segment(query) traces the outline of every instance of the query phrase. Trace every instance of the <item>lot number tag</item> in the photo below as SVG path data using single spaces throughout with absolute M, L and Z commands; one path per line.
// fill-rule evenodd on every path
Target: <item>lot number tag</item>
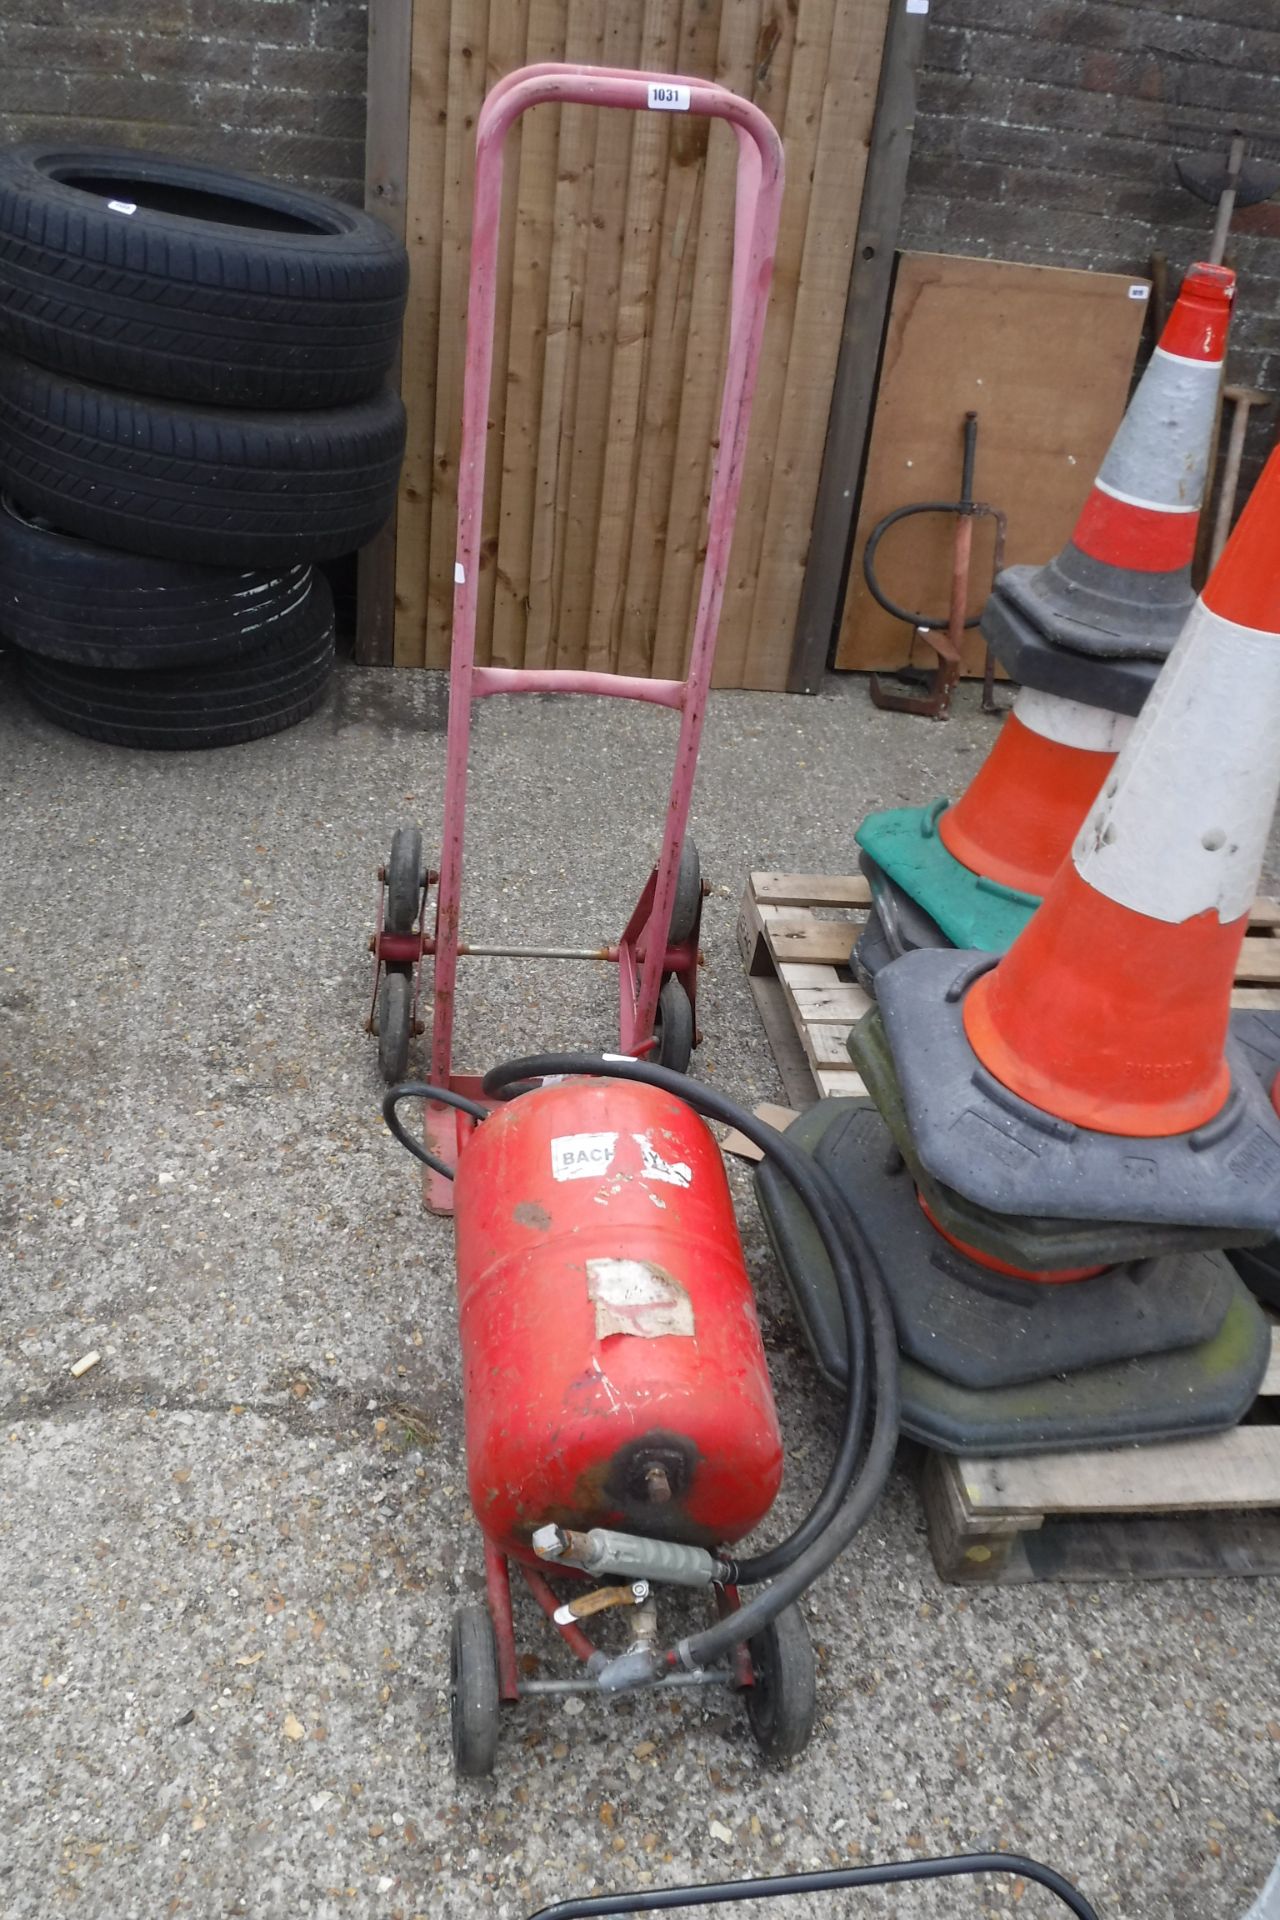
M 691 92 L 689 87 L 651 81 L 648 91 L 648 105 L 651 110 L 686 111 L 690 110 Z

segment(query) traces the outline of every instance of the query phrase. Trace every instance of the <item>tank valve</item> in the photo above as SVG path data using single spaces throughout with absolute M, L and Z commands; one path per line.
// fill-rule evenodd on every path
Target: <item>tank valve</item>
M 699 1588 L 731 1580 L 732 1568 L 703 1549 L 666 1541 L 650 1540 L 609 1529 L 595 1528 L 584 1534 L 548 1524 L 533 1531 L 532 1544 L 539 1558 L 577 1567 L 594 1575 L 604 1575 Z
M 645 1489 L 648 1502 L 657 1505 L 664 1505 L 670 1502 L 672 1495 L 670 1481 L 665 1467 L 659 1463 L 654 1463 L 647 1468 L 645 1475 Z

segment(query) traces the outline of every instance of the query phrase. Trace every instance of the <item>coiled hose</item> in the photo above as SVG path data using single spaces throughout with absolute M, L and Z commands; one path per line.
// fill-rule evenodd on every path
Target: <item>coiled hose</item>
M 731 1563 L 733 1585 L 769 1584 L 733 1613 L 650 1659 L 651 1672 L 641 1672 L 633 1655 L 605 1664 L 598 1679 L 604 1689 L 645 1684 L 663 1671 L 712 1667 L 753 1637 L 812 1584 L 843 1552 L 878 1501 L 892 1464 L 898 1432 L 899 1399 L 897 1343 L 891 1306 L 877 1258 L 859 1223 L 825 1170 L 771 1127 L 712 1088 L 666 1068 L 620 1056 L 551 1053 L 518 1059 L 494 1068 L 484 1077 L 483 1092 L 502 1101 L 534 1089 L 547 1077 L 604 1077 L 640 1082 L 676 1096 L 704 1118 L 730 1125 L 752 1141 L 790 1183 L 812 1220 L 831 1266 L 844 1318 L 848 1384 L 839 1443 L 823 1488 L 810 1511 L 787 1539 L 767 1551 Z M 450 1179 L 454 1173 L 407 1131 L 397 1111 L 403 1101 L 414 1099 L 451 1106 L 483 1123 L 489 1110 L 450 1091 L 410 1082 L 391 1089 L 383 1102 L 384 1118 L 395 1137 L 414 1157 Z

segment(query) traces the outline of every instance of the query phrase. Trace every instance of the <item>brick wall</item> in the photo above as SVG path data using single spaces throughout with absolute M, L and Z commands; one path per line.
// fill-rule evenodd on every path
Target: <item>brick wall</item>
M 1145 275 L 1153 250 L 1167 254 L 1172 288 L 1187 264 L 1207 251 L 1215 211 L 1179 186 L 1174 155 L 1225 153 L 1233 128 L 1243 132 L 1256 156 L 1280 167 L 1280 11 L 1250 0 L 1101 0 L 934 0 L 927 33 L 902 245 Z M 1236 213 L 1226 255 L 1241 276 L 1228 360 L 1229 381 L 1280 393 L 1280 199 Z M 1256 471 L 1275 431 L 1275 408 L 1261 418 L 1251 439 L 1247 472 Z
M 269 175 L 358 201 L 362 198 L 366 24 L 365 0 L 0 0 L 0 142 L 64 137 L 153 150 Z

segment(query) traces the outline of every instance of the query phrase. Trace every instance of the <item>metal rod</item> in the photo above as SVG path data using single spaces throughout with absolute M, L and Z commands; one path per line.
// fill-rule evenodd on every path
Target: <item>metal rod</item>
M 1079 1920 L 1097 1920 L 1095 1909 L 1071 1883 L 1051 1868 L 1019 1854 L 987 1853 L 829 1869 L 689 1887 L 652 1888 L 618 1894 L 594 1894 L 562 1901 L 538 1910 L 531 1920 L 599 1920 L 605 1916 L 630 1916 L 659 1911 L 738 1903 L 785 1896 L 829 1892 L 906 1882 L 989 1874 L 1012 1875 L 1047 1888 Z
M 1223 401 L 1231 403 L 1233 411 L 1209 553 L 1208 567 L 1210 572 L 1216 566 L 1231 530 L 1232 518 L 1239 485 L 1240 471 L 1250 413 L 1256 407 L 1266 407 L 1269 403 L 1269 396 L 1255 391 L 1236 387 L 1223 387 Z
M 1245 144 L 1242 135 L 1236 134 L 1232 140 L 1228 157 L 1226 183 L 1219 200 L 1208 261 L 1216 265 L 1222 263 L 1234 210 L 1244 158 Z
M 472 693 L 474 698 L 502 694 L 539 693 L 585 694 L 603 697 L 633 699 L 678 710 L 684 705 L 686 685 L 681 681 L 571 669 L 523 669 L 492 667 L 474 667 L 472 673 Z
M 485 1565 L 488 1605 L 494 1632 L 498 1662 L 500 1697 L 509 1702 L 518 1698 L 520 1684 L 514 1634 L 514 1628 L 508 1563 L 505 1557 L 493 1543 L 485 1539 Z
M 718 1668 L 668 1674 L 654 1683 L 654 1690 L 711 1685 L 736 1686 L 736 1674 L 730 1669 Z M 520 1694 L 557 1694 L 600 1693 L 593 1679 L 583 1680 L 561 1680 L 521 1681 L 519 1687 Z M 622 1698 L 621 1694 L 616 1696 L 600 1694 L 601 1699 Z
M 470 942 L 459 942 L 457 950 L 460 956 L 481 957 L 507 957 L 537 959 L 611 961 L 617 961 L 617 947 L 576 948 L 527 945 L 479 944 Z

